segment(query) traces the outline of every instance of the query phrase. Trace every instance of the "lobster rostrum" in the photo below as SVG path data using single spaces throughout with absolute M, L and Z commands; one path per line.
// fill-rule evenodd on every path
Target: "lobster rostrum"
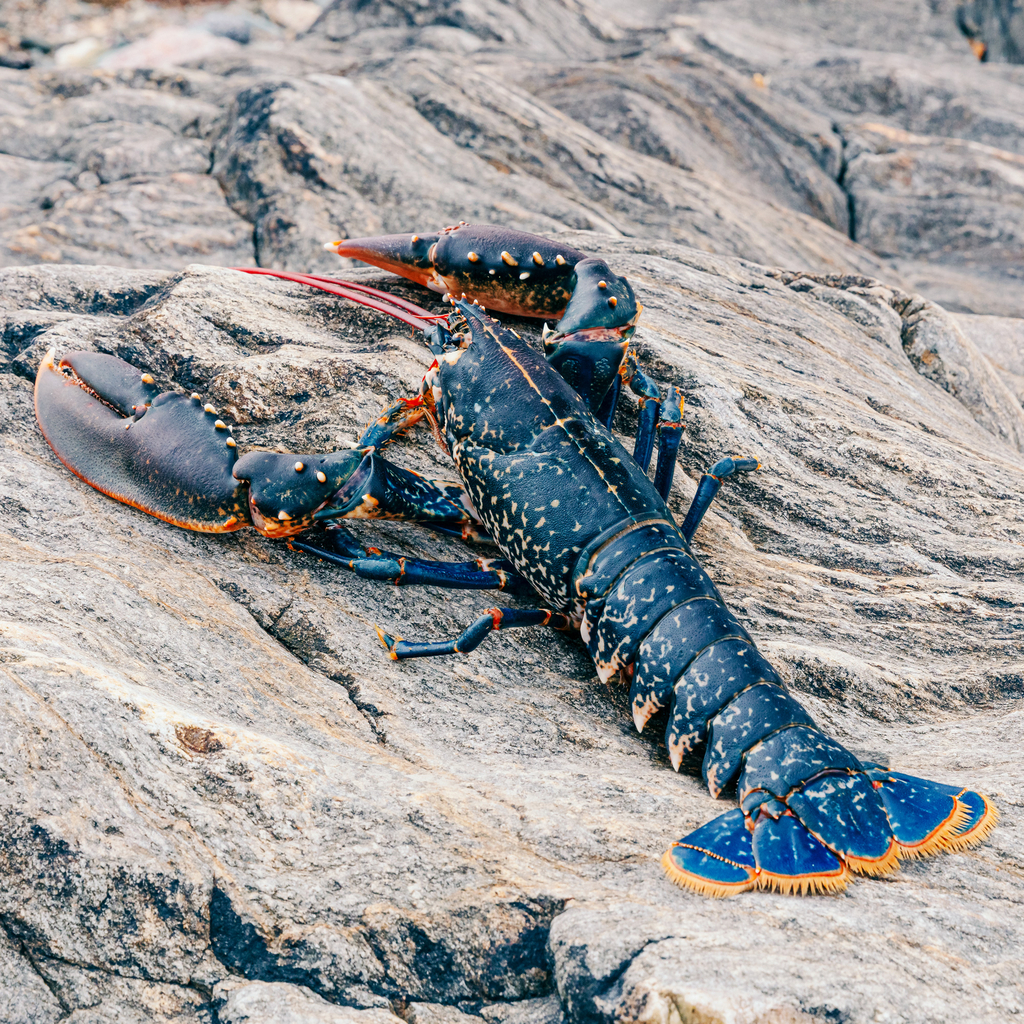
M 698 766 L 713 796 L 735 789 L 739 804 L 668 849 L 662 863 L 673 881 L 705 894 L 722 896 L 758 887 L 790 892 L 837 891 L 853 873 L 884 874 L 902 858 L 964 848 L 983 839 L 995 824 L 996 810 L 982 795 L 865 764 L 819 729 L 729 610 L 690 549 L 690 540 L 725 479 L 757 468 L 757 460 L 724 458 L 703 475 L 681 526 L 666 506 L 681 428 L 681 399 L 674 388 L 664 400 L 627 349 L 639 310 L 627 281 L 575 250 L 507 229 L 460 225 L 434 235 L 392 236 L 332 244 L 337 252 L 363 258 L 448 293 L 457 310 L 446 320 L 360 284 L 280 274 L 375 307 L 422 328 L 435 358 L 416 396 L 394 404 L 369 426 L 354 449 L 323 456 L 251 452 L 239 459 L 228 427 L 198 395 L 158 394 L 152 378 L 114 357 L 74 352 L 57 366 L 50 355 L 40 367 L 36 390 L 37 415 L 48 442 L 68 468 L 105 493 L 188 529 L 227 531 L 249 525 L 365 577 L 398 582 L 539 594 L 547 608 L 490 608 L 453 641 L 413 643 L 377 630 L 392 659 L 469 653 L 497 629 L 539 625 L 578 629 L 604 681 L 620 673 L 630 681 L 634 721 L 640 731 L 659 709 L 669 709 L 665 740 L 673 767 Z M 497 545 L 503 557 L 449 563 L 409 559 L 361 546 L 340 524 L 345 518 L 402 518 Z M 455 463 L 461 483 L 431 481 L 392 465 L 378 452 L 397 435 L 425 416 Z M 562 318 L 546 338 L 547 359 L 461 294 L 506 313 Z M 609 430 L 623 382 L 642 402 L 632 456 Z M 512 271 L 529 263 L 545 270 L 548 295 Z M 655 480 L 647 477 L 655 433 L 660 443 Z

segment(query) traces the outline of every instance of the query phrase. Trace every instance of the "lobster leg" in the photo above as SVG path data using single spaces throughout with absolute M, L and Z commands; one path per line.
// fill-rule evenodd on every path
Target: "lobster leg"
M 482 558 L 464 562 L 446 562 L 415 559 L 373 549 L 367 551 L 345 544 L 340 552 L 305 541 L 291 540 L 290 546 L 352 571 L 359 577 L 402 585 L 429 585 L 452 589 L 504 590 L 516 593 L 530 594 L 534 591 L 506 560 Z
M 421 397 L 402 398 L 382 411 L 380 415 L 367 426 L 354 447 L 360 449 L 371 448 L 379 452 L 387 445 L 416 425 L 425 416 L 427 411 Z
M 353 561 L 351 567 L 358 576 L 399 585 L 430 585 L 450 589 L 502 590 L 514 593 L 533 594 L 533 589 L 524 578 L 515 573 L 510 563 L 503 559 L 483 558 L 465 562 L 442 562 L 391 556 L 383 554 Z
M 696 492 L 680 529 L 687 542 L 690 543 L 697 529 L 721 487 L 724 480 L 736 473 L 743 473 L 755 471 L 760 468 L 760 463 L 755 459 L 750 458 L 734 460 L 730 456 L 715 463 L 707 472 L 702 475 Z
M 448 526 L 479 525 L 479 520 L 460 484 L 431 480 L 397 466 L 370 452 L 364 456 L 358 468 L 334 497 L 332 503 L 316 512 L 313 519 L 320 523 L 341 519 L 372 519 L 383 518 L 408 520 L 429 524 L 437 523 Z
M 468 653 L 476 649 L 490 633 L 503 629 L 536 626 L 549 626 L 556 629 L 565 630 L 571 628 L 571 620 L 564 614 L 547 609 L 492 608 L 487 610 L 456 638 L 448 641 L 430 642 L 409 642 L 400 637 L 393 637 L 376 627 L 379 638 L 393 660 Z
M 633 393 L 638 396 L 640 408 L 634 446 L 633 459 L 646 473 L 650 463 L 655 433 L 659 420 L 662 403 L 661 393 L 656 383 L 640 369 L 634 356 L 631 352 L 627 357 L 623 371 L 623 375 Z
M 670 386 L 661 410 L 662 417 L 658 427 L 659 441 L 659 451 L 655 474 L 654 485 L 660 496 L 667 502 L 673 481 L 676 459 L 682 436 L 682 415 L 683 401 L 681 392 L 676 386 Z
M 602 402 L 600 407 L 595 415 L 599 422 L 609 430 L 611 430 L 621 393 L 622 381 L 621 375 L 617 374 Z

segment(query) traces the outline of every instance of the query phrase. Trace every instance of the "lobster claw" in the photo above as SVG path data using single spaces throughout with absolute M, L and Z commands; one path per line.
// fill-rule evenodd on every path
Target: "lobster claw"
M 325 248 L 342 256 L 357 259 L 395 273 L 457 299 L 465 297 L 495 312 L 547 319 L 560 317 L 571 299 L 574 268 L 587 257 L 571 246 L 507 227 L 461 223 L 436 233 L 380 236 L 327 243 Z
M 555 333 L 546 338 L 546 346 L 561 338 L 584 330 L 603 329 L 615 332 L 617 336 L 627 338 L 631 336 L 642 309 L 637 302 L 634 292 L 627 279 L 614 274 L 603 259 L 588 258 L 576 263 L 568 285 L 572 297 L 559 322 Z
M 446 292 L 450 288 L 434 269 L 433 260 L 436 244 L 440 237 L 439 233 L 425 234 L 399 234 L 344 240 L 325 244 L 324 248 L 341 256 L 362 261 L 399 275 L 438 292 Z
M 112 355 L 73 351 L 56 366 L 52 350 L 41 362 L 35 385 L 36 415 L 45 438 L 67 468 L 102 493 L 176 525 L 201 532 L 231 532 L 249 524 L 245 485 L 231 475 L 237 458 L 234 439 L 211 405 L 204 405 L 198 395 L 158 394 L 151 377 Z
M 316 513 L 350 480 L 367 457 L 363 449 L 353 449 L 322 455 L 301 456 L 259 450 L 251 451 L 240 458 L 234 469 L 235 477 L 249 484 L 249 511 L 253 525 L 264 537 L 281 538 L 296 535 L 310 528 L 316 520 Z

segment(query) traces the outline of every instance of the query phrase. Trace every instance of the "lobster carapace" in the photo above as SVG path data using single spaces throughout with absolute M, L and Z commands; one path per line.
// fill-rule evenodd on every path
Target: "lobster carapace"
M 690 540 L 724 479 L 758 468 L 756 460 L 724 458 L 704 475 L 681 526 L 666 505 L 681 428 L 681 400 L 675 388 L 664 399 L 627 350 L 637 313 L 614 322 L 633 290 L 603 264 L 592 282 L 580 252 L 558 248 L 577 277 L 554 278 L 586 291 L 593 318 L 571 323 L 544 358 L 513 331 L 452 291 L 454 283 L 437 271 L 457 310 L 446 319 L 359 285 L 288 275 L 387 311 L 422 328 L 435 358 L 416 396 L 395 403 L 367 428 L 355 449 L 323 456 L 251 452 L 239 459 L 228 426 L 198 396 L 158 395 L 150 377 L 112 357 L 81 352 L 40 366 L 36 393 L 39 422 L 50 444 L 71 471 L 113 497 L 191 529 L 232 530 L 247 525 L 366 577 L 397 582 L 539 594 L 547 608 L 489 608 L 455 640 L 417 643 L 378 632 L 392 659 L 469 653 L 494 630 L 535 625 L 578 628 L 603 680 L 621 673 L 630 680 L 634 721 L 641 731 L 658 709 L 669 709 L 665 741 L 674 767 L 698 766 L 713 796 L 735 789 L 739 805 L 673 845 L 662 859 L 670 878 L 703 894 L 724 895 L 757 887 L 799 892 L 840 890 L 853 872 L 882 875 L 902 858 L 965 847 L 982 839 L 996 822 L 993 806 L 975 791 L 928 782 L 861 761 L 817 727 L 732 613 L 690 549 Z M 362 547 L 340 524 L 345 518 L 402 518 L 498 545 L 502 557 L 447 563 L 410 559 Z M 392 465 L 379 452 L 397 434 L 425 416 L 454 461 L 461 482 L 431 481 Z M 346 253 L 387 251 L 399 266 L 430 274 L 442 238 L 458 238 L 461 227 L 400 246 L 390 238 L 352 243 Z M 547 259 L 549 242 L 503 229 L 465 228 L 479 263 L 488 237 L 521 266 L 524 250 Z M 609 430 L 622 380 L 642 399 L 632 456 Z M 660 453 L 653 483 L 647 471 L 656 435 Z M 505 281 L 493 306 L 510 302 Z M 559 315 L 557 295 L 541 315 Z M 422 256 L 414 246 L 433 237 Z M 487 279 L 465 275 L 473 288 Z

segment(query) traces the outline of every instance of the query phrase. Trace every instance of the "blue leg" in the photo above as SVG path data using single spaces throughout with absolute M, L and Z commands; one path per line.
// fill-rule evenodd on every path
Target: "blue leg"
M 695 495 L 688 510 L 681 529 L 687 543 L 691 541 L 699 525 L 721 487 L 723 480 L 735 474 L 756 471 L 761 464 L 753 458 L 739 459 L 725 458 L 714 464 L 708 472 L 702 475 Z
M 414 472 L 400 468 L 378 455 L 369 452 L 362 460 L 357 469 L 331 499 L 331 503 L 313 514 L 313 521 L 323 524 L 334 520 L 390 518 L 459 528 L 463 525 L 480 526 L 461 484 L 427 479 Z
M 683 401 L 681 391 L 676 387 L 671 385 L 661 410 L 662 416 L 658 427 L 659 449 L 654 481 L 655 487 L 663 499 L 667 502 L 674 475 L 676 460 L 682 437 L 682 417 Z
M 547 626 L 563 630 L 571 629 L 571 623 L 567 615 L 544 609 L 532 609 L 492 608 L 487 610 L 454 640 L 434 642 L 409 642 L 400 637 L 393 637 L 377 627 L 378 635 L 393 660 L 420 657 L 438 656 L 469 653 L 481 644 L 490 633 L 502 629 L 536 626 Z
M 367 426 L 354 447 L 358 449 L 372 448 L 379 452 L 385 446 L 417 424 L 426 414 L 427 410 L 420 395 L 413 398 L 403 398 L 383 410 L 376 419 Z M 451 334 L 443 324 L 436 323 L 428 330 L 424 331 L 424 340 L 434 355 L 438 356 L 453 347 Z
M 464 562 L 443 562 L 414 559 L 382 553 L 378 556 L 354 560 L 351 567 L 359 577 L 404 585 L 430 585 L 452 589 L 499 590 L 526 595 L 535 593 L 526 579 L 514 572 L 512 565 L 504 559 L 483 558 Z
M 655 433 L 658 424 L 662 401 L 662 397 L 658 386 L 639 367 L 634 355 L 631 351 L 627 356 L 624 375 L 630 389 L 639 398 L 639 413 L 634 445 L 633 459 L 646 473 L 650 463 Z
M 464 562 L 447 562 L 416 559 L 373 549 L 363 550 L 349 533 L 341 539 L 331 536 L 337 531 L 331 530 L 319 545 L 295 539 L 290 542 L 290 546 L 352 571 L 362 578 L 403 585 L 430 585 L 453 589 L 503 590 L 514 593 L 533 594 L 533 589 L 505 559 L 482 558 Z

